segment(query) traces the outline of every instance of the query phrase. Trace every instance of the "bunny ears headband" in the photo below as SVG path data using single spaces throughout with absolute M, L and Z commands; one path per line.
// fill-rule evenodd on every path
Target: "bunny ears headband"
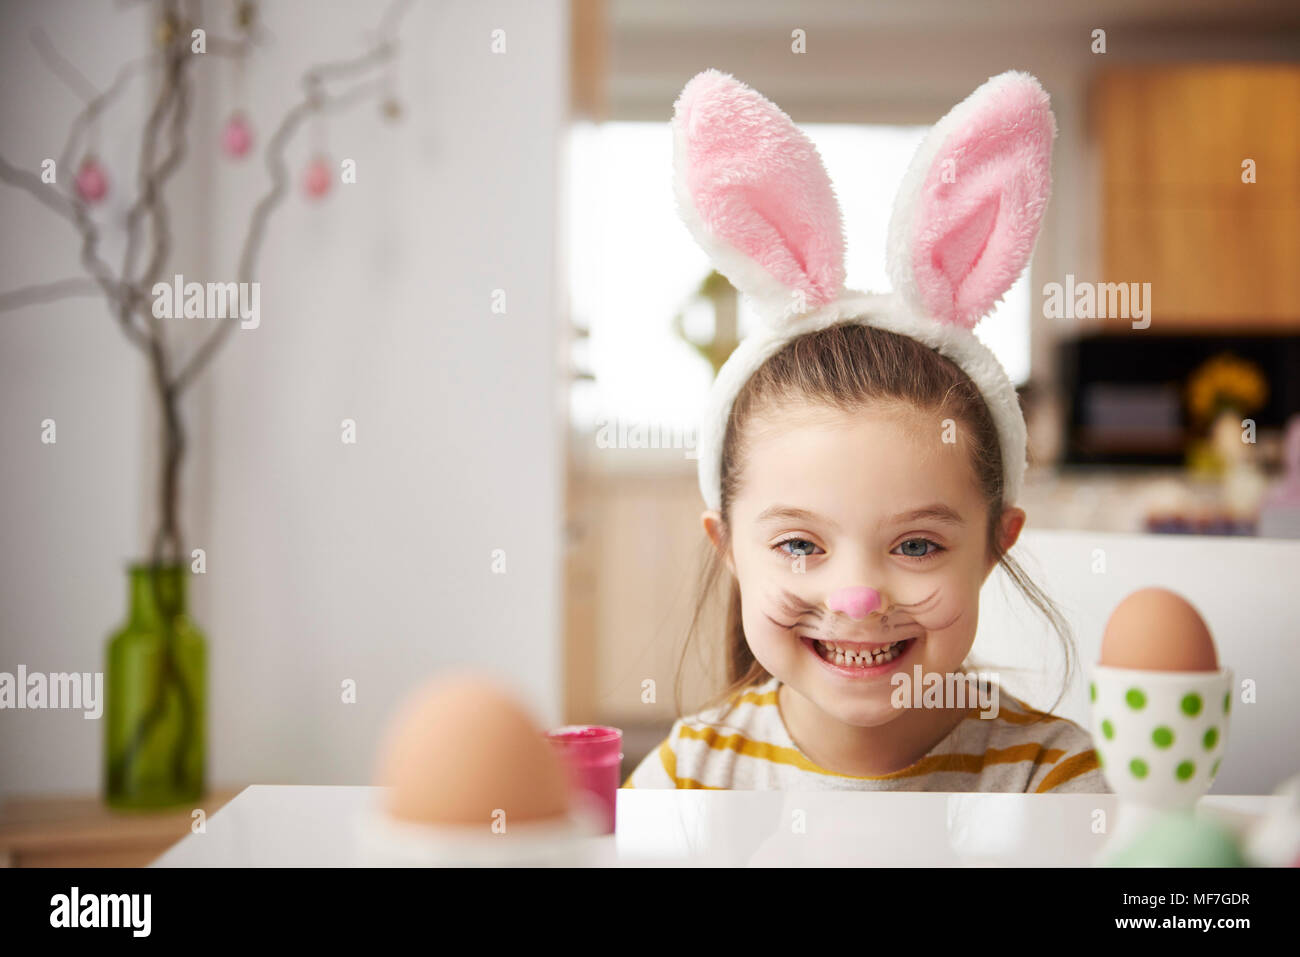
M 727 73 L 707 69 L 690 80 L 676 101 L 674 115 L 674 187 L 680 216 L 715 266 L 753 305 L 763 325 L 736 347 L 714 381 L 697 443 L 700 490 L 709 509 L 720 508 L 720 455 L 731 407 L 742 386 L 763 363 L 794 337 L 842 322 L 856 322 L 903 334 L 930 346 L 959 366 L 981 391 L 999 433 L 1004 473 L 1004 504 L 1013 505 L 1020 495 L 1026 460 L 1026 427 L 1015 390 L 999 362 L 971 331 L 1015 281 L 1030 259 L 1050 191 L 1051 148 L 1056 129 L 1047 95 L 1032 75 L 1011 71 L 989 79 L 936 124 L 917 150 L 895 201 L 888 232 L 887 267 L 895 292 L 879 296 L 844 289 L 844 242 L 839 208 L 826 172 L 812 143 L 777 106 Z

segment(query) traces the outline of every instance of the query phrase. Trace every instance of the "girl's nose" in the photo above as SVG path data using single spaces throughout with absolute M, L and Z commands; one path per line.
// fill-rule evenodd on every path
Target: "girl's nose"
M 851 587 L 840 589 L 832 593 L 828 599 L 827 603 L 830 610 L 845 614 L 854 619 L 862 619 L 881 607 L 881 596 L 877 590 L 866 587 Z

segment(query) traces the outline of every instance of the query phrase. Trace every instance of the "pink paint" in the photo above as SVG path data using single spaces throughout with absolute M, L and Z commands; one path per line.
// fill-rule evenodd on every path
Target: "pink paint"
M 881 596 L 876 590 L 866 587 L 850 587 L 836 590 L 828 600 L 828 607 L 833 611 L 845 614 L 854 619 L 863 619 L 881 606 Z
M 605 726 L 571 725 L 548 731 L 546 736 L 569 771 L 571 780 L 575 787 L 594 796 L 605 813 L 604 833 L 615 833 L 617 793 L 620 783 L 622 753 L 621 748 L 622 733 L 620 729 Z

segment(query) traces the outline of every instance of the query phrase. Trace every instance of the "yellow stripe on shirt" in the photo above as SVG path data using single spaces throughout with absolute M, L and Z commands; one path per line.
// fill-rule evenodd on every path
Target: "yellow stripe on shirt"
M 693 728 L 683 724 L 678 736 L 701 741 L 714 750 L 731 750 L 738 754 L 789 766 L 813 773 L 855 780 L 889 780 L 909 778 L 939 772 L 979 773 L 986 765 L 1017 762 L 1029 760 L 1038 763 L 1053 763 L 1065 753 L 1059 749 L 1045 749 L 1037 743 L 1027 743 L 1003 749 L 990 749 L 982 754 L 949 753 L 927 756 L 908 768 L 882 775 L 872 776 L 849 775 L 831 771 L 814 764 L 798 750 L 750 739 L 738 733 L 722 735 L 713 727 Z
M 774 690 L 766 692 L 760 692 L 752 690 L 748 690 L 738 695 L 733 699 L 733 703 L 737 705 L 745 703 L 749 703 L 761 706 L 773 705 L 777 705 L 778 701 L 778 691 Z
M 1008 724 L 1021 725 L 1028 725 L 1043 721 L 1058 721 L 1069 720 L 1060 716 L 1037 710 L 1015 697 L 1003 692 L 999 698 L 1010 701 L 1012 708 L 999 707 L 998 718 L 1005 720 Z
M 1088 750 L 1071 756 L 1060 763 L 1048 774 L 1036 789 L 1038 793 L 1047 792 L 1080 775 L 1090 772 L 1099 768 L 1095 750 Z
M 699 789 L 722 790 L 729 790 L 726 788 L 719 788 L 706 785 L 692 778 L 680 778 L 677 785 L 679 789 Z
M 681 787 L 676 772 L 676 755 L 671 743 L 671 739 L 665 738 L 659 748 L 659 754 L 661 762 L 665 771 L 673 782 L 675 787 Z M 680 731 L 678 737 L 680 741 Z

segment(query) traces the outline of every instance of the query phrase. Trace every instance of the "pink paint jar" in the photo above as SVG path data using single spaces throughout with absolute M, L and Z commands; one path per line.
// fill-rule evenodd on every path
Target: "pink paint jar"
M 576 788 L 591 795 L 594 799 L 593 804 L 601 810 L 606 824 L 603 833 L 612 834 L 615 830 L 617 791 L 621 782 L 621 730 L 613 727 L 588 725 L 569 725 L 547 732 L 546 736 L 569 771 L 571 781 Z

